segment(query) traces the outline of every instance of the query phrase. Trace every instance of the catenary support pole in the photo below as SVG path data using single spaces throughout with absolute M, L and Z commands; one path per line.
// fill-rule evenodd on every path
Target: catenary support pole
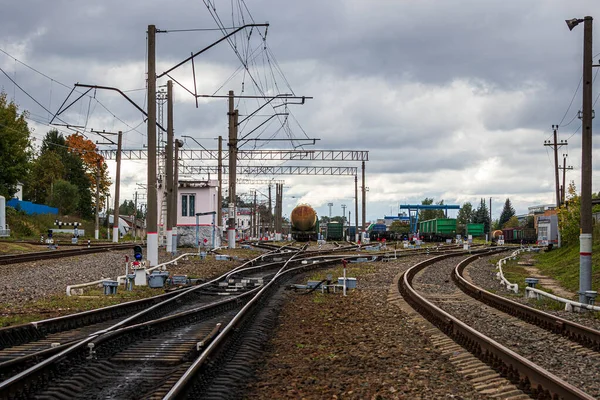
M 178 196 L 178 179 L 179 173 L 178 169 L 179 165 L 179 153 L 180 149 L 183 145 L 183 142 L 175 138 L 174 143 L 174 158 L 173 181 L 173 185 L 172 202 L 173 206 L 171 211 L 172 213 L 172 220 L 173 224 L 172 229 L 172 253 L 177 254 L 178 232 L 177 228 L 178 210 L 179 199 Z
M 170 79 L 167 83 L 167 140 L 165 148 L 166 156 L 166 198 L 167 204 L 166 227 L 166 251 L 170 254 L 173 250 L 173 218 L 172 207 L 176 204 L 173 200 L 173 145 L 174 138 L 173 115 L 173 83 Z
M 236 157 L 237 137 L 237 133 L 235 125 L 234 96 L 234 92 L 229 90 L 229 100 L 228 105 L 229 109 L 228 113 L 229 127 L 229 139 L 228 143 L 229 165 L 229 200 L 228 209 L 229 213 L 228 220 L 228 248 L 231 249 L 235 248 L 235 238 L 236 234 L 235 219 L 236 215 L 235 208 L 236 196 L 235 198 L 236 168 Z
M 582 167 L 581 184 L 580 261 L 579 302 L 588 304 L 589 299 L 586 297 L 585 292 L 591 290 L 592 268 L 592 206 L 591 202 L 592 184 L 592 67 L 592 26 L 593 18 L 587 15 L 584 19 L 583 77 L 582 122 Z
M 147 173 L 147 197 L 146 201 L 147 205 L 146 221 L 147 237 L 147 258 L 148 266 L 154 266 L 158 265 L 158 234 L 157 219 L 158 215 L 157 208 L 157 176 L 156 165 L 157 159 L 156 118 L 156 82 L 155 45 L 156 29 L 155 25 L 149 25 L 148 30 L 147 69 L 148 67 L 147 86 L 147 114 L 148 112 L 147 131 L 148 164 Z
M 223 167 L 222 150 L 222 145 L 223 139 L 221 135 L 218 138 L 218 180 L 217 213 L 217 224 L 219 232 L 220 238 L 223 231 L 222 226 L 223 221 L 222 216 L 223 189 L 222 178 Z
M 120 191 L 120 181 L 121 161 L 122 139 L 122 131 L 119 131 L 118 134 L 117 148 L 116 161 L 116 169 L 115 188 L 114 211 L 113 234 L 113 242 L 118 243 L 120 238 L 119 231 L 119 213 Z
M 100 200 L 100 188 L 101 166 L 101 161 L 100 158 L 97 162 L 96 184 L 96 188 L 95 221 L 95 239 L 98 240 L 99 238 L 99 222 Z
M 359 242 L 359 227 L 358 222 L 359 224 L 358 211 L 358 177 L 359 176 L 355 175 L 355 242 Z
M 366 188 L 365 165 L 365 161 L 362 161 L 362 226 L 363 232 L 366 232 L 367 227 L 366 224 Z

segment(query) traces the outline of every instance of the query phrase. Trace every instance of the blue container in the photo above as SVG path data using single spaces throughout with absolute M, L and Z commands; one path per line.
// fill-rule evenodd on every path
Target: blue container
M 357 283 L 356 278 L 350 277 L 346 277 L 346 288 L 349 289 L 354 289 L 357 287 Z M 343 285 L 344 283 L 344 278 L 342 277 L 338 277 L 338 285 Z

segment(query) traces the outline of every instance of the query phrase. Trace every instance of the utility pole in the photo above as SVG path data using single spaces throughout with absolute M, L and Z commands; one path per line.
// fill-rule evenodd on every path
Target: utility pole
M 222 142 L 223 140 L 221 134 L 218 138 L 218 192 L 217 203 L 218 201 L 217 210 L 217 224 L 219 232 L 219 238 L 222 234 L 222 205 L 223 197 L 222 192 L 223 194 L 222 179 L 223 164 L 222 153 Z
M 173 206 L 169 213 L 172 213 L 172 250 L 173 254 L 177 254 L 178 233 L 177 235 L 178 205 L 178 177 L 179 155 L 179 150 L 183 145 L 183 141 L 175 139 L 174 144 L 174 156 L 173 183 L 172 202 Z
M 106 199 L 106 208 L 105 215 L 107 230 L 107 240 L 110 241 L 110 227 L 108 214 L 109 210 L 110 200 L 110 193 L 108 193 Z
M 113 236 L 113 243 L 119 243 L 119 212 L 120 190 L 120 179 L 121 161 L 122 139 L 122 131 L 119 131 L 118 134 L 117 149 L 116 160 L 116 171 L 115 188 L 114 211 Z
M 235 238 L 236 234 L 235 229 L 235 219 L 236 215 L 235 210 L 235 203 L 236 199 L 235 195 L 236 183 L 236 168 L 237 146 L 237 122 L 236 113 L 234 109 L 234 92 L 229 90 L 229 110 L 228 114 L 229 118 L 229 143 L 228 141 L 229 155 L 229 204 L 228 233 L 228 248 L 232 249 L 235 248 Z
M 173 177 L 173 151 L 174 137 L 173 114 L 173 82 L 168 79 L 167 86 L 167 139 L 165 148 L 166 156 L 166 200 L 167 204 L 166 227 L 166 251 L 170 253 L 173 251 L 173 214 L 172 209 L 177 204 L 173 198 L 173 188 L 174 184 Z
M 343 227 L 346 219 L 345 216 L 345 211 L 347 206 L 344 204 L 342 204 L 341 207 L 343 211 L 343 216 L 342 223 Z
M 147 243 L 147 259 L 149 267 L 158 265 L 158 234 L 157 219 L 158 215 L 157 210 L 157 173 L 156 169 L 157 157 L 156 118 L 156 68 L 155 45 L 156 29 L 155 25 L 148 25 L 148 35 L 147 64 L 148 68 L 147 85 L 147 115 L 148 113 L 147 130 L 148 165 L 147 172 L 147 211 L 146 215 Z
M 101 165 L 101 161 L 99 158 L 97 162 L 96 186 L 96 196 L 95 219 L 95 239 L 98 240 L 99 238 L 99 222 L 100 200 L 100 187 Z
M 359 176 L 355 175 L 355 242 L 358 242 L 359 240 L 358 210 L 358 177 Z
M 331 202 L 327 204 L 329 208 L 329 218 L 331 218 L 332 214 L 332 210 L 333 202 L 332 204 Z
M 567 154 L 563 154 L 563 167 L 559 167 L 562 169 L 563 173 L 562 185 L 561 196 L 562 196 L 561 201 L 561 205 L 565 203 L 566 189 L 566 170 L 571 170 L 574 168 L 571 166 L 567 167 L 566 164 Z
M 557 209 L 561 203 L 561 198 L 559 186 L 560 186 L 559 173 L 560 168 L 558 164 L 558 149 L 567 144 L 563 139 L 559 144 L 557 140 L 557 135 L 558 125 L 552 125 L 553 133 L 553 141 L 545 141 L 543 146 L 549 146 L 553 147 L 554 152 L 555 180 L 555 185 L 556 205 Z

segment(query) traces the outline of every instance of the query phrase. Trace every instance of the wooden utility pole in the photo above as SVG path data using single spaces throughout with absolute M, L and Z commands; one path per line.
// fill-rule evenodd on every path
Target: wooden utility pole
M 543 146 L 549 146 L 553 147 L 554 154 L 555 184 L 556 207 L 558 208 L 561 204 L 560 185 L 559 175 L 558 154 L 558 149 L 568 143 L 564 140 L 559 144 L 557 140 L 557 135 L 558 125 L 552 125 L 553 133 L 553 141 L 545 141 Z
M 565 203 L 566 189 L 566 170 L 571 170 L 574 168 L 571 166 L 567 167 L 566 164 L 567 154 L 563 154 L 563 167 L 559 168 L 562 169 L 563 173 L 562 183 L 561 198 L 561 205 Z
M 120 238 L 119 231 L 119 212 L 120 190 L 120 181 L 121 161 L 122 139 L 122 131 L 119 131 L 118 134 L 116 164 L 115 194 L 114 205 L 114 211 L 113 234 L 113 242 L 118 243 Z
M 158 215 L 157 208 L 157 179 L 156 175 L 157 157 L 156 120 L 156 72 L 155 43 L 156 29 L 155 25 L 148 25 L 148 41 L 147 58 L 148 73 L 147 80 L 147 112 L 148 116 L 147 127 L 147 141 L 148 157 L 147 180 L 147 209 L 146 218 L 147 240 L 147 258 L 148 266 L 154 266 L 158 265 L 158 232 L 157 219 Z
M 166 227 L 167 234 L 166 243 L 166 252 L 173 252 L 173 215 L 172 209 L 177 204 L 173 198 L 173 188 L 174 184 L 173 177 L 174 173 L 173 168 L 173 151 L 174 137 L 173 114 L 173 83 L 170 79 L 167 83 L 167 140 L 165 148 L 166 156 L 166 200 L 167 204 Z

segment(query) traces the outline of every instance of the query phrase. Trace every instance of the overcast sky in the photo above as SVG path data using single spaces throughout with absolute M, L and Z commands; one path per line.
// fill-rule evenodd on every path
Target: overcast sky
M 526 213 L 528 206 L 555 202 L 552 150 L 542 144 L 552 138 L 552 124 L 560 124 L 559 139 L 570 143 L 558 151 L 561 166 L 564 153 L 573 169 L 566 174 L 580 188 L 581 150 L 580 120 L 575 117 L 581 106 L 581 88 L 576 93 L 582 74 L 583 25 L 569 32 L 564 19 L 600 16 L 597 0 L 495 0 L 433 1 L 369 0 L 287 1 L 269 0 L 83 1 L 2 1 L 0 20 L 0 68 L 44 107 L 39 106 L 2 73 L 0 87 L 29 113 L 34 135 L 40 141 L 50 128 L 49 121 L 76 82 L 119 87 L 145 110 L 146 33 L 149 23 L 166 32 L 157 36 L 157 70 L 159 74 L 223 36 L 219 30 L 174 32 L 178 30 L 240 26 L 245 23 L 270 23 L 267 33 L 264 28 L 248 29 L 196 58 L 194 65 L 198 94 L 226 94 L 230 90 L 247 95 L 290 93 L 314 97 L 303 105 L 288 105 L 289 115 L 271 119 L 248 137 L 273 138 L 317 138 L 316 145 L 304 149 L 370 151 L 367 166 L 367 220 L 398 213 L 398 204 L 418 204 L 426 197 L 449 204 L 479 203 L 480 198 L 492 199 L 493 217 L 497 219 L 507 196 L 518 213 Z M 98 91 L 82 98 L 61 116 L 64 124 L 85 126 L 85 134 L 93 140 L 101 140 L 89 130 L 125 131 L 124 148 L 138 149 L 147 142 L 144 116 L 114 92 Z M 354 178 L 349 176 L 268 176 L 285 180 L 284 212 L 287 216 L 299 201 L 313 205 L 321 215 L 329 215 L 328 203 L 333 203 L 332 215 L 341 215 L 343 203 L 354 216 Z M 200 99 L 198 109 L 192 96 L 176 84 L 174 123 L 177 137 L 192 136 L 206 148 L 217 149 L 216 136 L 227 136 L 227 102 L 223 99 Z M 146 184 L 146 161 L 123 161 L 121 198 L 132 199 L 137 183 Z M 275 112 L 284 113 L 284 107 L 266 108 L 241 128 L 240 137 L 248 133 Z M 175 70 L 172 77 L 194 91 L 191 63 Z M 246 144 L 243 149 L 292 149 L 291 143 L 257 141 Z M 594 139 L 594 192 L 600 191 L 600 144 Z M 243 116 L 261 106 L 256 99 L 235 102 Z M 600 58 L 599 24 L 594 32 L 595 64 Z M 359 163 L 320 162 L 313 165 L 361 167 Z M 199 148 L 192 140 L 186 139 L 185 148 Z M 215 165 L 210 161 L 195 161 L 194 165 Z M 239 186 L 238 193 L 248 192 L 251 186 Z M 594 84 L 594 101 L 598 95 L 598 82 Z M 110 161 L 110 169 L 114 179 L 115 163 Z M 255 187 L 266 195 L 266 185 Z M 65 127 L 58 128 L 66 134 L 72 133 Z M 290 161 L 285 165 L 307 165 Z M 600 128 L 594 119 L 594 133 Z

